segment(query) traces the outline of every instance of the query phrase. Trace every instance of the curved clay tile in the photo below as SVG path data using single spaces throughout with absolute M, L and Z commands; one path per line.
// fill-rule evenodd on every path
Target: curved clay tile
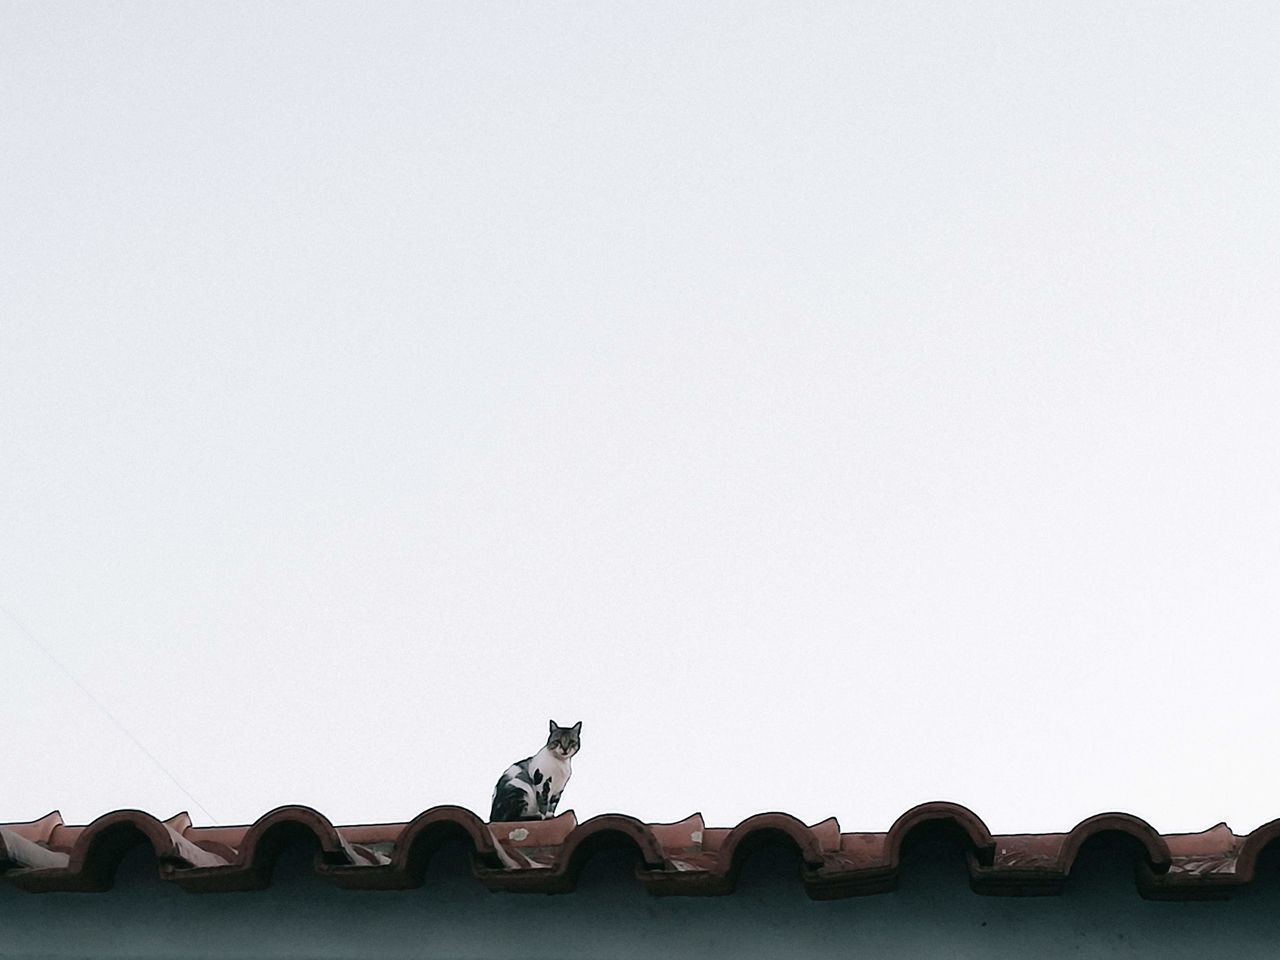
M 649 826 L 636 818 L 620 814 L 604 814 L 592 818 L 576 827 L 566 839 L 561 849 L 560 858 L 571 861 L 580 858 L 580 851 L 590 852 L 601 838 L 622 837 L 639 851 L 643 867 L 649 869 L 663 869 L 667 859 L 657 838 Z
M 664 869 L 639 868 L 636 876 L 650 893 L 657 896 L 719 896 L 731 893 L 735 888 L 737 871 L 741 865 L 741 852 L 758 840 L 781 838 L 795 847 L 801 857 L 806 886 L 824 863 L 822 846 L 814 831 L 792 815 L 772 812 L 750 816 L 729 831 L 704 829 L 699 831 L 699 849 L 693 851 L 677 850 L 678 856 L 669 857 Z
M 1252 882 L 1256 876 L 1257 865 L 1263 851 L 1272 844 L 1280 841 L 1280 818 L 1258 827 L 1245 838 L 1236 863 L 1235 872 L 1241 883 Z
M 886 834 L 841 834 L 839 848 L 829 851 L 822 867 L 805 875 L 806 892 L 813 899 L 823 900 L 892 891 L 898 886 L 903 846 L 912 834 L 919 830 L 940 825 L 962 837 L 968 853 L 971 885 L 994 857 L 995 843 L 985 824 L 973 812 L 958 804 L 944 801 L 934 801 L 915 806 L 898 818 Z
M 195 868 L 174 873 L 169 877 L 191 891 L 230 891 L 260 889 L 269 885 L 273 869 L 280 854 L 300 832 L 304 831 L 314 837 L 319 849 L 317 873 L 323 874 L 327 865 L 339 866 L 360 862 L 361 858 L 354 852 L 328 819 L 312 808 L 300 805 L 289 805 L 275 808 L 256 821 L 244 834 L 237 848 L 235 861 L 227 866 Z
M 104 815 L 89 825 L 78 839 L 72 853 L 73 866 L 78 852 L 98 842 L 99 835 L 114 828 L 119 824 L 128 824 L 143 834 L 150 843 L 157 858 L 164 864 L 175 868 L 224 866 L 227 862 L 221 857 L 201 849 L 167 824 L 142 811 L 118 811 Z
M 504 859 L 505 869 L 482 868 L 476 873 L 491 890 L 519 892 L 566 893 L 575 889 L 582 870 L 591 857 L 605 849 L 634 848 L 640 856 L 637 875 L 651 871 L 662 871 L 668 866 L 662 847 L 648 826 L 634 817 L 618 814 L 605 814 L 593 818 L 577 826 L 566 836 L 548 866 L 530 860 L 527 869 L 513 869 L 510 861 Z
M 470 841 L 475 854 L 481 861 L 497 866 L 497 858 L 493 838 L 480 817 L 467 808 L 450 805 L 441 805 L 429 809 L 420 814 L 407 824 L 396 839 L 392 863 L 403 869 L 408 868 L 416 850 L 421 848 L 422 843 L 442 831 L 462 832 Z
M 93 861 L 110 866 L 112 874 L 125 853 L 136 844 L 136 834 L 141 834 L 150 845 L 160 864 L 184 862 L 173 834 L 154 816 L 139 810 L 119 810 L 104 815 L 91 822 L 79 836 L 71 853 L 70 869 L 75 870 Z
M 149 844 L 157 860 L 161 877 L 167 877 L 178 869 L 198 867 L 211 868 L 226 866 L 223 858 L 197 847 L 150 814 L 137 810 L 119 810 L 101 816 L 79 832 L 64 867 L 25 872 L 15 881 L 29 889 L 79 891 L 97 891 L 110 889 L 120 863 L 128 852 L 140 843 Z
M 822 849 L 818 840 L 808 826 L 790 814 L 772 812 L 754 815 L 742 821 L 731 830 L 718 851 L 718 874 L 727 875 L 737 866 L 733 862 L 742 843 L 753 837 L 757 838 L 770 835 L 782 835 L 788 838 L 797 848 L 806 867 L 816 869 L 823 864 Z
M 1147 822 L 1133 815 L 1122 813 L 1104 813 L 1088 818 L 1077 825 L 1068 834 L 1061 850 L 1058 867 L 1064 875 L 1069 875 L 1081 848 L 1091 838 L 1107 833 L 1119 833 L 1133 838 L 1144 848 L 1148 866 L 1156 873 L 1165 873 L 1173 860 L 1167 843 Z
M 890 866 L 895 869 L 900 865 L 902 845 L 911 833 L 921 828 L 939 824 L 948 825 L 958 830 L 967 840 L 972 852 L 980 864 L 989 865 L 994 857 L 995 843 L 985 823 L 974 813 L 962 805 L 945 801 L 932 801 L 915 806 L 900 816 L 889 829 L 885 842 L 885 850 Z
M 389 863 L 370 866 L 332 866 L 325 868 L 324 873 L 342 887 L 354 889 L 406 889 L 423 885 L 427 865 L 439 848 L 456 838 L 465 838 L 472 848 L 473 862 L 497 868 L 501 865 L 493 839 L 483 821 L 473 812 L 460 806 L 442 805 L 425 810 L 397 832 Z
M 357 860 L 347 843 L 328 819 L 312 808 L 300 805 L 285 805 L 270 811 L 253 824 L 245 835 L 240 852 L 240 861 L 258 863 L 267 858 L 273 859 L 278 852 L 271 840 L 283 832 L 301 828 L 307 830 L 316 838 L 322 861 L 336 864 L 353 863 Z

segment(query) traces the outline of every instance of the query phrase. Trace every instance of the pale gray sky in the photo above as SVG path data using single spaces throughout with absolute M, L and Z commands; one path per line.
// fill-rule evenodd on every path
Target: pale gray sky
M 770 808 L 874 830 L 928 798 L 968 804 L 996 831 L 1065 829 L 1092 813 L 1120 807 L 1167 830 L 1253 826 L 1280 814 L 1275 683 L 1280 580 L 1280 6 L 1261 3 L 684 4 L 3 4 L 0 8 L 0 599 L 221 822 L 246 822 L 285 801 L 312 804 L 337 822 L 398 820 L 445 801 L 485 812 L 495 777 L 542 743 L 547 718 L 584 722 L 583 748 L 561 807 L 672 820 L 698 809 L 718 825 Z M 55 807 L 80 823 L 122 805 L 208 819 L 2 615 L 5 694 L 0 712 L 0 821 L 33 818 Z

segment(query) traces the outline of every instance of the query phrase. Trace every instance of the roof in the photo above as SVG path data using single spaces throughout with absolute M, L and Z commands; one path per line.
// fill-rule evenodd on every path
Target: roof
M 622 814 L 605 814 L 579 824 L 572 810 L 547 821 L 488 824 L 462 806 L 437 806 L 407 822 L 336 827 L 319 812 L 304 806 L 279 807 L 248 826 L 193 826 L 186 813 L 163 821 L 139 810 L 117 810 L 83 826 L 66 825 L 57 811 L 31 822 L 0 824 L 0 871 L 5 881 L 29 891 L 93 891 L 109 889 L 123 855 L 142 842 L 151 845 L 162 877 L 192 892 L 250 890 L 267 886 L 280 851 L 298 841 L 316 845 L 315 873 L 339 886 L 357 889 L 399 889 L 420 885 L 432 853 L 458 840 L 470 845 L 474 875 L 493 891 L 558 893 L 572 891 L 583 864 L 601 849 L 627 847 L 638 857 L 636 880 L 653 895 L 714 895 L 732 892 L 740 864 L 759 845 L 780 843 L 798 851 L 805 890 L 815 900 L 889 891 L 897 887 L 903 850 L 920 838 L 944 838 L 964 849 L 972 889 L 985 894 L 1022 896 L 1061 893 L 1082 846 L 1101 837 L 1127 845 L 1134 855 L 1139 893 L 1151 899 L 1221 899 L 1253 881 L 1261 852 L 1280 838 L 1280 818 L 1242 837 L 1221 824 L 1200 833 L 1162 835 L 1136 816 L 1113 812 L 1090 817 L 1064 833 L 992 835 L 976 814 L 957 804 L 932 801 L 905 812 L 887 832 L 843 832 L 834 817 L 811 826 L 786 813 L 761 813 L 731 828 L 706 826 L 700 813 L 675 823 L 650 824 Z

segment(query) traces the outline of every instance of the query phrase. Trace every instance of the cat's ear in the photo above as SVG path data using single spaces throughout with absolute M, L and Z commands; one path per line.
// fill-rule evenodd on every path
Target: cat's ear
M 573 725 L 572 730 L 575 735 L 580 734 L 581 729 L 582 725 L 582 721 L 579 721 Z
M 553 718 L 549 722 L 549 733 L 554 734 L 559 728 Z

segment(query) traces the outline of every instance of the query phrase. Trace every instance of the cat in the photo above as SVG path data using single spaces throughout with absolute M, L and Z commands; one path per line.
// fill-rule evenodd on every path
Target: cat
M 571 775 L 571 758 L 580 748 L 581 720 L 571 727 L 560 727 L 551 719 L 547 743 L 537 754 L 513 764 L 501 776 L 494 789 L 490 822 L 548 819 L 555 816 L 557 805 Z

